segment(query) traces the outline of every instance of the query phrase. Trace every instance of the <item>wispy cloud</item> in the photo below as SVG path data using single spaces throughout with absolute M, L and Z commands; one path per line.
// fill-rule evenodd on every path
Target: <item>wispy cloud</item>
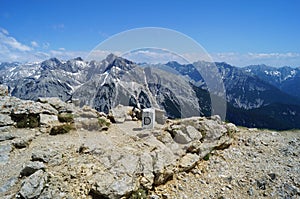
M 190 62 L 201 61 L 205 61 L 226 62 L 232 65 L 240 67 L 251 65 L 264 64 L 276 67 L 286 66 L 299 67 L 300 65 L 300 53 L 291 52 L 283 53 L 250 53 L 252 52 L 246 53 L 229 52 L 217 53 L 205 53 L 207 52 L 199 53 L 184 53 L 181 55 L 156 51 L 142 50 L 140 51 L 126 54 L 125 57 L 134 61 L 139 62 L 164 63 L 168 61 L 175 61 L 179 62 L 184 63 L 188 61 Z
M 85 58 L 87 56 L 88 52 L 82 51 L 67 51 L 63 48 L 61 48 L 57 50 L 50 50 L 48 53 L 48 58 L 52 57 L 56 57 L 60 59 L 66 60 L 71 59 L 77 57 L 81 57 Z
M 1 32 L 6 35 L 9 35 L 9 32 L 5 29 L 0 27 L 0 32 Z
M 299 67 L 300 65 L 300 53 L 291 52 L 283 53 L 279 53 L 275 52 L 271 53 L 253 53 L 251 52 L 247 53 L 243 53 L 227 52 L 225 53 L 213 53 L 212 56 L 215 62 L 216 61 L 224 61 L 228 63 L 232 64 L 236 66 L 243 66 L 259 64 L 264 64 L 277 67 L 284 66 L 290 66 Z
M 39 47 L 39 44 L 35 41 L 31 41 L 31 46 L 34 47 Z
M 129 52 L 123 55 L 120 55 L 128 59 L 133 60 L 131 61 L 142 63 L 142 62 L 158 64 L 156 63 L 166 63 L 169 61 L 176 61 L 180 63 L 188 63 L 182 56 L 178 55 L 167 50 L 161 49 L 139 49 L 141 50 L 137 50 L 130 52 Z
M 33 50 L 28 46 L 23 44 L 18 41 L 13 37 L 9 35 L 9 32 L 5 29 L 1 28 L 0 31 L 0 42 L 1 48 L 5 48 L 11 50 L 22 51 L 20 52 L 29 51 Z
M 235 66 L 244 66 L 256 64 L 264 64 L 277 67 L 289 65 L 288 66 L 300 67 L 300 52 L 291 52 L 281 53 L 277 52 L 267 53 L 259 53 L 251 52 L 247 53 L 229 52 L 212 53 L 208 54 L 204 52 L 203 54 L 188 52 L 190 53 L 184 53 L 180 55 L 175 54 L 162 49 L 160 50 L 152 51 L 145 49 L 141 51 L 135 51 L 125 55 L 120 52 L 113 52 L 101 50 L 93 50 L 92 52 L 82 51 L 70 51 L 62 47 L 58 49 L 50 49 L 50 43 L 44 42 L 31 41 L 28 45 L 20 42 L 17 39 L 10 35 L 9 31 L 0 27 L 0 62 L 5 61 L 13 62 L 12 61 L 26 62 L 41 61 L 53 57 L 57 57 L 65 60 L 80 56 L 89 60 L 97 60 L 104 59 L 110 52 L 120 56 L 124 56 L 134 61 L 139 62 L 166 63 L 164 62 L 171 61 L 185 62 L 187 61 L 192 62 L 202 60 L 209 61 L 226 62 Z M 56 25 L 56 28 L 64 28 L 64 24 Z

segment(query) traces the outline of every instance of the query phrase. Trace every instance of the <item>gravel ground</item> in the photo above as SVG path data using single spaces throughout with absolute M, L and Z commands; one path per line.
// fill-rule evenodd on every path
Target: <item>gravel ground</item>
M 240 128 L 240 130 L 235 136 L 235 141 L 228 149 L 215 151 L 210 155 L 208 161 L 201 160 L 195 168 L 188 172 L 179 174 L 166 184 L 155 188 L 152 197 L 159 196 L 163 198 L 239 198 L 300 198 L 300 131 L 276 132 L 265 130 L 250 129 Z

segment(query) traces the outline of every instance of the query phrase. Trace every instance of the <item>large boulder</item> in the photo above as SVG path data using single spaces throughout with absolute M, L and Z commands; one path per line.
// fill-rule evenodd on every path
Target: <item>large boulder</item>
M 67 112 L 67 113 L 71 113 L 75 111 L 75 106 L 73 104 L 64 102 L 60 99 L 56 97 L 48 97 L 44 98 L 38 98 L 38 102 L 42 102 L 40 103 L 45 104 L 51 105 L 54 108 L 60 113 Z
M 227 124 L 221 121 L 220 117 L 216 116 L 212 116 L 211 118 L 199 117 L 195 117 L 172 121 L 168 121 L 165 127 L 165 131 L 169 132 L 174 141 L 181 144 L 181 148 L 186 150 L 187 152 L 192 153 L 198 154 L 199 158 L 203 158 L 210 153 L 213 149 L 223 149 L 229 146 L 233 141 L 232 137 L 233 133 L 235 133 L 237 129 L 234 124 Z
M 40 115 L 57 115 L 58 111 L 50 105 L 32 101 L 28 100 L 22 100 L 14 97 L 4 96 L 6 97 L 1 97 L 0 104 L 1 109 L 0 110 L 0 117 L 1 119 L 0 126 L 9 125 L 10 125 L 14 122 L 16 122 L 16 127 L 21 128 L 32 128 L 39 127 L 41 123 L 40 119 Z M 45 123 L 45 121 L 42 122 Z M 43 119 L 45 118 L 44 116 Z
M 101 130 L 101 126 L 99 122 L 98 118 L 75 118 L 75 125 L 76 129 L 84 129 L 90 131 L 94 131 Z
M 215 120 L 211 120 L 204 118 L 199 121 L 199 124 L 202 132 L 204 132 L 203 141 L 206 142 L 212 142 L 216 140 L 220 139 L 220 136 L 221 137 L 227 133 L 226 125 L 224 125 L 220 124 L 221 120 L 219 119 Z
M 119 104 L 119 105 L 112 109 L 111 110 L 109 114 L 109 116 L 111 120 L 112 121 L 116 123 L 124 123 L 125 121 L 129 121 L 133 119 L 131 118 L 130 114 L 131 110 L 132 112 L 132 107 L 128 106 L 124 106 Z
M 38 198 L 44 189 L 48 179 L 47 174 L 43 171 L 42 170 L 38 170 L 38 171 L 34 173 L 23 181 L 19 192 L 19 196 L 22 198 L 29 199 Z

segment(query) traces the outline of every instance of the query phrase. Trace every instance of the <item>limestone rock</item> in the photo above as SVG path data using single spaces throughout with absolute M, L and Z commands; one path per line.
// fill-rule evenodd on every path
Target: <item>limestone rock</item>
M 153 173 L 153 160 L 150 154 L 148 153 L 144 153 L 139 157 L 140 165 L 142 169 L 143 177 L 140 181 L 141 185 L 150 190 L 152 187 L 154 180 L 155 177 Z
M 189 125 L 185 127 L 186 131 L 186 132 L 188 136 L 191 140 L 198 140 L 202 139 L 202 134 L 194 127 L 190 125 Z
M 8 133 L 4 134 L 0 134 L 0 142 L 8 140 L 11 140 L 15 138 L 15 136 L 10 134 L 6 134 Z
M 45 166 L 43 162 L 35 161 L 33 162 L 31 161 L 21 170 L 20 175 L 23 176 L 29 176 L 36 172 L 36 171 L 41 170 L 45 170 Z
M 14 122 L 12 121 L 10 116 L 5 114 L 0 114 L 0 127 L 4 126 L 8 126 L 13 125 Z
M 179 130 L 175 129 L 174 131 L 173 129 L 174 141 L 180 144 L 186 144 L 192 141 L 190 137 L 185 133 L 181 130 Z
M 52 157 L 54 157 L 57 153 L 57 152 L 51 149 L 43 148 L 45 149 L 37 149 L 33 150 L 31 157 L 31 160 L 34 161 L 40 161 L 46 163 L 48 163 Z
M 7 125 L 12 125 L 14 121 L 15 123 L 16 121 L 16 127 L 21 128 L 28 128 L 26 127 L 32 128 L 39 127 L 40 123 L 40 114 L 55 115 L 59 112 L 50 105 L 48 104 L 43 104 L 41 103 L 28 100 L 22 100 L 14 97 L 4 96 L 6 97 L 1 97 L 0 104 L 1 109 L 0 110 L 0 115 L 1 119 L 0 126 Z
M 4 164 L 8 162 L 9 160 L 10 153 L 12 150 L 12 146 L 10 144 L 6 143 L 7 144 L 0 144 L 0 164 Z
M 79 117 L 86 118 L 97 118 L 100 113 L 99 113 L 94 109 L 93 109 L 90 107 L 85 105 L 85 107 L 84 105 L 79 113 L 78 112 Z
M 12 132 L 13 127 L 11 126 L 2 126 L 4 127 L 0 127 L 0 133 L 8 133 Z
M 56 115 L 40 114 L 40 124 L 45 125 L 50 125 L 52 123 L 58 122 L 58 118 L 57 115 Z
M 121 154 L 123 155 L 116 157 L 121 159 L 112 160 L 110 165 L 115 164 L 113 168 L 109 168 L 108 172 L 98 173 L 93 176 L 93 181 L 95 186 L 92 187 L 92 190 L 96 195 L 111 198 L 119 198 L 125 195 L 127 195 L 134 190 L 138 188 L 137 180 L 134 179 L 134 173 L 136 172 L 136 168 L 138 157 L 134 155 L 128 155 Z
M 28 147 L 33 138 L 32 136 L 27 136 L 19 138 L 18 138 L 14 140 L 13 141 L 12 143 L 14 147 L 18 148 L 19 149 L 23 148 Z
M 54 115 L 57 114 L 57 111 L 52 107 L 48 104 L 43 104 L 41 103 L 28 100 L 26 101 L 21 100 L 17 99 L 16 102 L 14 109 L 12 113 L 16 115 L 27 114 L 38 114 L 42 113 L 46 114 L 50 114 Z
M 34 198 L 38 198 L 42 192 L 45 187 L 45 185 L 47 181 L 47 175 L 44 171 L 40 170 L 39 170 L 27 178 L 22 182 L 21 188 L 19 192 L 19 195 L 24 198 L 29 199 Z
M 15 185 L 18 180 L 18 178 L 16 177 L 12 177 L 8 179 L 5 183 L 0 186 L 0 197 L 2 192 L 3 193 L 4 193 L 8 191 L 11 187 Z
M 90 131 L 96 131 L 101 129 L 101 127 L 99 123 L 99 120 L 96 118 L 76 118 L 75 121 L 75 125 L 77 129 L 84 129 Z
M 65 112 L 70 113 L 74 112 L 75 106 L 72 104 L 64 102 L 58 98 L 56 97 L 46 97 L 44 98 L 38 98 L 38 102 L 40 102 L 47 105 L 51 105 L 54 108 L 60 113 L 61 113 Z
M 220 124 L 220 120 L 213 120 L 203 119 L 205 120 L 201 120 L 199 124 L 201 125 L 201 130 L 204 131 L 205 136 L 203 138 L 205 143 L 206 142 L 211 142 L 218 139 L 222 136 L 226 134 L 227 130 L 224 125 L 222 125 Z
M 184 171 L 187 171 L 193 168 L 199 160 L 199 156 L 195 154 L 188 153 L 183 157 L 181 158 L 179 164 L 180 168 Z
M 110 114 L 113 119 L 114 122 L 115 120 L 115 123 L 123 123 L 127 120 L 132 120 L 130 114 L 129 116 L 131 109 L 132 111 L 132 107 L 120 105 L 117 106 L 111 110 Z
M 238 130 L 237 126 L 232 123 L 228 123 L 227 122 L 226 127 L 228 131 L 228 132 L 233 133 L 235 133 L 239 131 L 239 128 Z

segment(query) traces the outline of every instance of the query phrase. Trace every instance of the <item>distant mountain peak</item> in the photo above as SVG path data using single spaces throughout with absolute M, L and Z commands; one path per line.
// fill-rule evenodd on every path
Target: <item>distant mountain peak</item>
M 117 56 L 113 54 L 110 54 L 106 57 L 105 61 L 108 62 L 108 66 L 106 68 L 104 72 L 111 70 L 114 67 L 116 67 L 122 70 L 123 70 L 127 71 L 132 69 L 132 68 L 136 67 L 136 64 L 133 62 L 124 58 L 120 57 Z
M 118 56 L 114 55 L 116 54 L 111 53 L 108 55 L 107 56 L 105 59 L 106 61 L 110 63 L 114 61 L 114 60 L 118 58 Z
M 84 61 L 81 57 L 77 57 L 73 59 L 76 61 Z
M 165 64 L 167 65 L 179 65 L 181 64 L 176 61 L 170 61 Z
M 62 63 L 60 60 L 54 57 L 52 58 L 51 58 L 42 62 L 41 65 L 42 68 L 45 69 L 55 69 L 59 67 Z

